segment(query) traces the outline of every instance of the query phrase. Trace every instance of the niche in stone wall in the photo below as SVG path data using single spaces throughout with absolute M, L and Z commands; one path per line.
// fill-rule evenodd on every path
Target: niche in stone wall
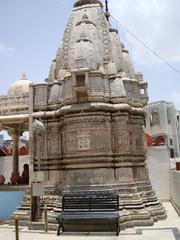
M 85 86 L 85 74 L 80 74 L 82 75 L 77 75 L 76 78 L 76 85 L 77 87 L 81 87 Z
M 86 75 L 83 71 L 83 73 L 77 74 L 75 77 L 75 89 L 74 87 L 75 92 L 75 96 L 77 100 L 77 102 L 86 102 L 88 99 L 88 93 L 86 83 Z

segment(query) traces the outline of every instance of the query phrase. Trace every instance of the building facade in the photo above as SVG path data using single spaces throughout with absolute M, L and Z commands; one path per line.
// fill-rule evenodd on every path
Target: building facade
M 160 144 L 163 144 L 163 138 L 164 140 L 164 144 L 168 146 L 170 155 L 171 159 L 172 158 L 176 157 L 177 159 L 180 155 L 180 111 L 176 111 L 174 104 L 170 102 L 161 101 L 157 102 L 151 103 L 144 108 L 147 115 L 145 131 L 149 132 L 152 136 L 155 143 L 156 144 L 158 145 L 158 138 L 160 142 Z M 162 143 L 161 141 L 162 138 Z

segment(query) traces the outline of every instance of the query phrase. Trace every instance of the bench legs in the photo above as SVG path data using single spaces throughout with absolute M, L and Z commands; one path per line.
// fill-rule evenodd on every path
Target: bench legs
M 61 232 L 62 234 L 64 231 L 64 227 L 63 220 L 62 218 L 60 222 L 59 220 L 59 225 L 57 231 L 57 236 L 59 236 Z M 119 222 L 119 218 L 117 218 L 116 221 L 116 236 L 119 236 L 120 228 Z
M 119 236 L 120 229 L 119 222 L 119 218 L 117 218 L 117 222 L 116 226 L 117 224 L 116 229 L 116 236 Z
M 119 236 L 120 229 L 117 225 L 117 229 L 116 236 Z
M 57 236 L 61 235 L 60 234 L 61 226 L 59 224 L 57 232 Z
M 57 236 L 61 235 L 59 234 L 63 232 L 64 232 L 64 228 L 63 221 L 62 219 L 60 222 L 59 220 L 59 225 L 57 231 Z

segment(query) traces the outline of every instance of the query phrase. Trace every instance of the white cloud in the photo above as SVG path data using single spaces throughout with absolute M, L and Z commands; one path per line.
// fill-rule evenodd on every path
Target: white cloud
M 125 26 L 146 44 L 167 61 L 171 63 L 178 61 L 180 61 L 180 17 L 179 13 L 180 9 L 180 0 L 115 0 L 111 0 L 110 3 L 111 14 L 119 20 L 119 22 Z M 146 65 L 154 65 L 162 62 L 146 49 L 129 34 L 125 31 L 125 36 L 121 36 L 125 39 L 121 39 L 126 42 L 125 43 L 132 51 L 131 55 L 136 62 L 140 64 Z
M 14 55 L 15 51 L 15 49 L 14 48 L 5 46 L 3 43 L 0 43 L 0 55 L 3 55 L 10 56 L 10 57 Z

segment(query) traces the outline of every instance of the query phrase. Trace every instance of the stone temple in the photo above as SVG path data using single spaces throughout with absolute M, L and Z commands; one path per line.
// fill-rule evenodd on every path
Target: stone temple
M 148 99 L 147 90 L 147 84 L 141 73 L 136 73 L 127 50 L 120 40 L 117 30 L 113 28 L 103 10 L 103 6 L 101 0 L 77 0 L 74 4 L 61 44 L 58 49 L 56 57 L 52 63 L 48 79 L 42 84 L 31 84 L 29 95 L 29 121 L 31 153 L 30 157 L 31 169 L 34 175 L 40 171 L 44 172 L 45 178 L 45 195 L 38 200 L 42 210 L 45 201 L 48 206 L 49 222 L 54 222 L 59 210 L 60 194 L 64 191 L 116 190 L 120 196 L 120 220 L 121 228 L 138 225 L 150 225 L 156 220 L 165 218 L 166 214 L 150 184 L 146 162 L 146 154 L 144 144 L 144 132 L 143 128 L 146 116 L 143 108 L 147 103 Z M 29 201 L 28 196 L 23 204 L 27 207 Z M 35 219 L 41 219 L 41 213 Z M 24 209 L 22 205 L 18 212 Z

